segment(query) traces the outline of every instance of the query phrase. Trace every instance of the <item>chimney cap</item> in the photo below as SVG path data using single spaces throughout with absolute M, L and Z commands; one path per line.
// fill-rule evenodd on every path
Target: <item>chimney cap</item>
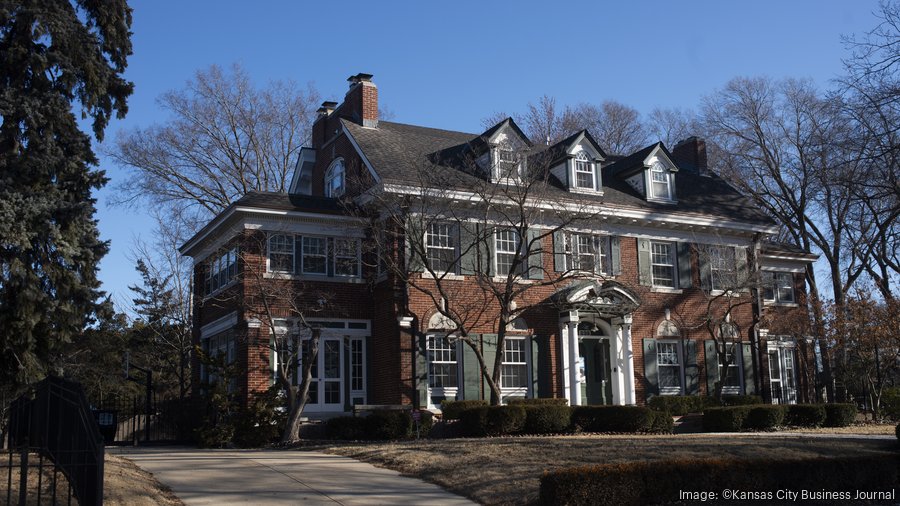
M 371 82 L 373 75 L 364 73 L 359 73 L 350 77 L 346 80 L 352 84 L 350 85 L 362 82 Z
M 320 105 L 324 108 L 329 108 L 333 109 L 334 108 L 338 105 L 338 103 L 334 101 L 325 101 Z
M 684 139 L 678 141 L 675 145 L 676 147 L 687 143 L 694 142 L 703 141 L 703 139 L 695 135 L 692 135 Z

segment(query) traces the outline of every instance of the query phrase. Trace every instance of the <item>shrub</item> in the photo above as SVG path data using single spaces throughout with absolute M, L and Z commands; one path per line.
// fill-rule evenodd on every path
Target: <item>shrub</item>
M 382 440 L 394 440 L 407 438 L 414 430 L 414 423 L 409 413 L 404 410 L 378 410 L 372 412 L 363 418 L 367 439 Z
M 794 405 L 787 405 L 786 408 L 785 424 L 800 427 L 816 427 L 820 426 L 824 423 L 826 416 L 824 405 L 820 404 L 798 404 Z
M 893 387 L 884 389 L 881 400 L 881 406 L 883 415 L 888 417 L 893 420 L 900 420 L 900 387 Z
M 652 409 L 658 411 L 664 411 L 673 416 L 681 416 L 689 413 L 702 412 L 704 408 L 711 407 L 716 401 L 708 397 L 694 396 L 670 396 L 655 396 L 650 399 L 648 406 Z
M 895 434 L 899 441 L 900 439 L 900 425 L 899 423 L 895 429 Z
M 783 406 L 775 405 L 757 405 L 751 406 L 743 425 L 744 428 L 759 430 L 773 430 L 782 424 L 785 416 L 785 410 Z
M 572 424 L 574 429 L 592 432 L 620 432 L 625 433 L 644 432 L 653 431 L 652 410 L 646 407 L 630 406 L 574 406 L 572 410 Z
M 434 426 L 434 414 L 430 411 L 424 410 L 420 410 L 419 429 L 419 435 L 424 437 L 428 436 Z M 413 418 L 410 428 L 409 436 L 412 437 L 416 436 L 416 426 L 415 421 Z
M 235 426 L 234 441 L 237 446 L 244 448 L 254 448 L 267 445 L 277 440 L 282 433 L 286 423 L 287 414 L 284 399 L 277 387 L 273 387 L 263 395 L 256 396 L 247 408 L 240 410 L 235 420 Z
M 651 425 L 649 431 L 657 433 L 672 433 L 674 429 L 674 421 L 671 415 L 667 412 L 651 411 L 650 423 Z
M 445 420 L 460 420 L 462 412 L 469 409 L 488 406 L 487 402 L 483 400 L 470 400 L 450 401 L 446 400 L 441 403 L 442 418 Z
M 764 403 L 761 397 L 757 395 L 724 395 L 722 399 L 724 406 L 738 406 L 762 404 Z
M 741 430 L 748 415 L 751 409 L 751 406 L 730 406 L 728 407 L 707 408 L 703 414 L 703 426 L 705 431 L 710 432 L 736 432 Z
M 850 403 L 840 403 L 836 404 L 828 404 L 824 405 L 825 413 L 825 426 L 830 427 L 845 427 L 854 423 L 856 419 L 857 409 L 855 405 Z
M 365 419 L 360 417 L 346 416 L 342 416 L 329 419 L 324 423 L 326 428 L 325 433 L 327 438 L 342 440 L 356 440 L 365 439 L 366 435 L 366 430 Z
M 564 398 L 514 398 L 508 400 L 508 405 L 523 405 L 527 407 L 535 405 L 553 405 L 568 406 L 568 399 Z
M 524 427 L 526 418 L 526 409 L 522 406 L 488 406 L 464 410 L 461 414 L 460 421 L 466 434 L 472 436 L 497 436 L 511 434 L 521 431 Z
M 792 459 L 772 460 L 684 459 L 597 465 L 574 468 L 545 473 L 541 480 L 540 497 L 542 504 L 595 505 L 634 505 L 681 502 L 685 483 L 690 483 L 690 490 L 701 491 L 741 490 L 766 492 L 785 489 L 819 491 L 825 482 L 828 490 L 889 490 L 896 487 L 898 476 L 898 457 L 889 453 L 860 457 Z M 773 503 L 777 498 L 773 497 L 759 497 L 758 503 Z
M 571 418 L 571 410 L 568 405 L 556 403 L 519 403 L 510 405 L 523 405 L 525 408 L 526 417 L 524 425 L 524 432 L 531 434 L 539 434 L 556 433 L 566 431 L 570 424 Z

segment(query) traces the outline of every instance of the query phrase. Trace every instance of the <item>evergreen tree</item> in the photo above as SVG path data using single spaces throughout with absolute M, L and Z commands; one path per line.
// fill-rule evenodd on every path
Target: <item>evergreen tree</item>
M 99 238 L 92 192 L 107 181 L 91 148 L 91 137 L 80 130 L 72 106 L 78 107 L 82 119 L 91 119 L 94 138 L 101 140 L 111 115 L 124 116 L 133 85 L 122 77 L 131 49 L 130 37 L 131 11 L 125 0 L 55 0 L 0 0 L 0 223 L 0 385 L 15 388 L 39 379 L 57 363 L 62 343 L 70 342 L 102 308 L 96 266 L 109 247 Z

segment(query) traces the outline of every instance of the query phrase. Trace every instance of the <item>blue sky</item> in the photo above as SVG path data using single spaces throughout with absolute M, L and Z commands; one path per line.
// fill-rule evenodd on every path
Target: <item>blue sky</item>
M 846 56 L 840 35 L 859 34 L 874 27 L 877 0 L 724 2 L 707 0 L 560 3 L 548 9 L 548 2 L 399 2 L 195 1 L 143 0 L 134 2 L 133 50 L 126 76 L 136 84 L 126 119 L 112 122 L 107 131 L 107 142 L 114 140 L 119 130 L 165 122 L 168 117 L 156 107 L 156 98 L 165 91 L 182 87 L 197 69 L 240 63 L 258 83 L 284 78 L 315 85 L 324 97 L 340 101 L 347 87 L 346 77 L 361 72 L 374 74 L 381 105 L 393 113 L 395 121 L 463 131 L 480 131 L 481 119 L 497 111 L 516 112 L 546 93 L 562 105 L 614 99 L 648 114 L 654 107 L 696 108 L 702 98 L 736 76 L 808 77 L 824 88 L 841 72 L 841 58 Z M 153 225 L 141 208 L 110 207 L 108 201 L 125 174 L 102 155 L 100 164 L 112 181 L 97 194 L 101 236 L 111 242 L 111 251 L 100 264 L 103 287 L 118 303 L 131 298 L 126 286 L 140 282 L 129 255 L 135 237 L 150 239 Z

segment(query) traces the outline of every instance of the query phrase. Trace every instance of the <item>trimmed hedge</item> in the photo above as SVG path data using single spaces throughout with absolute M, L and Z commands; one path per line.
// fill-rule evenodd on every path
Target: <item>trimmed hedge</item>
M 885 388 L 881 398 L 881 404 L 882 414 L 893 420 L 900 420 L 900 387 L 892 387 L 888 388 Z
M 718 404 L 714 399 L 708 397 L 694 396 L 667 396 L 658 395 L 651 398 L 648 403 L 649 407 L 654 410 L 668 413 L 673 416 L 681 416 L 691 413 L 702 412 L 705 408 L 714 406 Z
M 528 403 L 517 404 L 510 405 L 523 405 L 525 409 L 526 417 L 524 425 L 524 432 L 530 434 L 540 434 L 557 433 L 566 431 L 570 425 L 572 412 L 567 404 L 537 403 L 530 404 Z
M 396 440 L 415 436 L 416 430 L 415 424 L 410 413 L 404 410 L 376 410 L 363 417 L 345 416 L 330 419 L 325 422 L 326 430 L 326 436 L 331 439 L 346 440 Z M 432 413 L 425 411 L 421 411 L 420 426 L 421 433 L 427 435 L 431 429 L 433 422 Z
M 786 410 L 785 423 L 788 425 L 802 427 L 819 427 L 825 422 L 826 416 L 825 406 L 821 404 L 797 404 L 795 405 L 786 405 Z
M 574 406 L 572 410 L 572 424 L 574 429 L 589 432 L 621 432 L 625 433 L 644 432 L 650 432 L 654 430 L 655 412 L 646 407 L 632 406 Z
M 742 427 L 757 430 L 773 430 L 777 427 L 782 425 L 785 415 L 785 410 L 783 406 L 777 405 L 758 405 L 751 406 L 747 416 Z
M 365 417 L 342 416 L 329 419 L 325 422 L 325 431 L 326 437 L 330 439 L 347 440 L 360 440 L 365 438 L 367 434 Z
M 895 434 L 899 441 L 900 439 L 900 425 L 899 423 L 895 429 Z
M 650 411 L 650 432 L 659 433 L 672 433 L 674 430 L 674 421 L 671 415 L 668 412 Z
M 826 416 L 824 422 L 826 427 L 843 427 L 851 425 L 855 422 L 857 414 L 857 409 L 856 405 L 849 403 L 839 403 L 837 404 L 825 404 L 824 407 Z
M 724 406 L 737 406 L 754 405 L 763 404 L 762 396 L 756 395 L 723 395 L 722 400 Z
M 524 428 L 526 420 L 526 409 L 522 406 L 511 405 L 513 406 L 494 406 L 480 407 L 463 410 L 460 416 L 460 421 L 466 434 L 470 436 L 498 436 L 512 434 L 519 432 Z
M 704 431 L 711 432 L 736 432 L 741 430 L 752 408 L 751 406 L 729 406 L 729 407 L 707 408 L 703 414 L 703 423 Z
M 469 409 L 484 407 L 488 407 L 488 402 L 483 400 L 466 400 L 454 401 L 446 400 L 441 403 L 442 418 L 445 420 L 459 420 L 462 412 Z
M 717 459 L 690 459 L 631 462 L 627 463 L 586 466 L 545 473 L 541 480 L 540 497 L 542 504 L 593 505 L 637 505 L 663 503 L 683 503 L 686 499 L 680 495 L 688 483 L 690 491 L 714 491 L 717 495 L 711 499 L 713 503 L 726 502 L 720 491 L 731 490 L 757 495 L 731 498 L 740 503 L 748 502 L 769 503 L 778 501 L 774 491 L 787 489 L 794 490 L 823 491 L 823 484 L 827 483 L 827 492 L 852 495 L 814 498 L 831 503 L 845 503 L 853 499 L 854 490 L 891 490 L 897 487 L 900 458 L 892 453 L 859 457 L 773 460 L 769 459 L 739 460 Z M 689 502 L 698 502 L 701 497 L 687 498 Z
M 537 405 L 547 405 L 568 406 L 568 399 L 564 398 L 514 398 L 508 400 L 508 405 L 523 405 L 527 407 Z

